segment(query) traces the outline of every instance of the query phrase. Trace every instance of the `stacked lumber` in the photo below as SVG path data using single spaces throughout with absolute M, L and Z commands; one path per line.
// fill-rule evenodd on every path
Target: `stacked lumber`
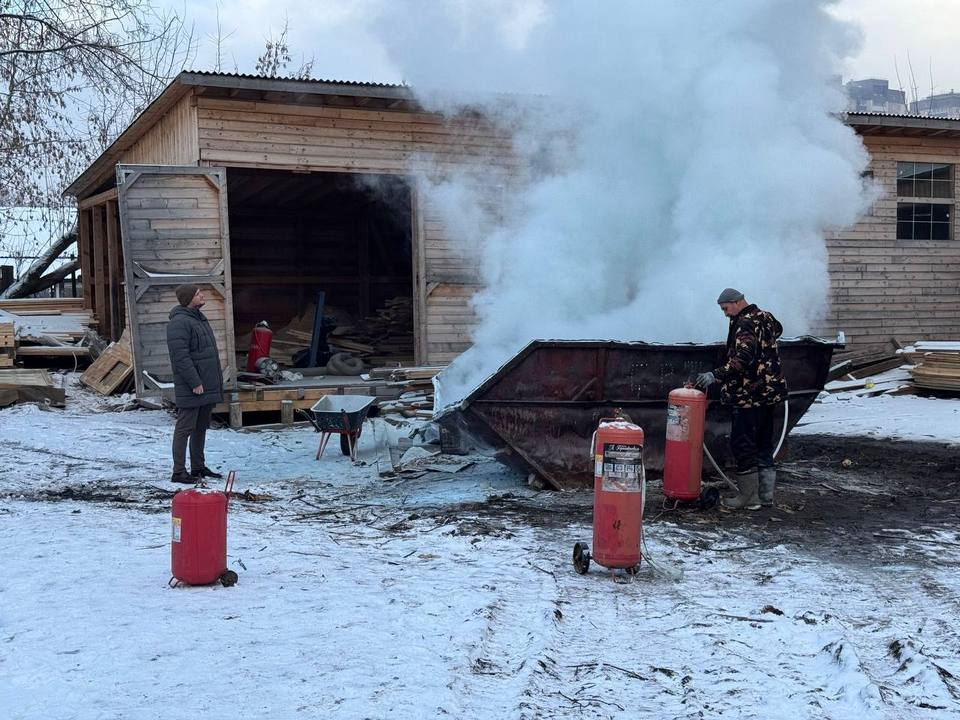
M 433 416 L 433 407 L 434 403 L 432 393 L 410 391 L 402 393 L 396 400 L 381 402 L 379 406 L 381 415 L 392 414 L 398 414 L 406 418 L 413 418 L 423 420 L 431 420 Z
M 414 346 L 413 323 L 413 308 L 412 297 L 399 296 L 387 300 L 381 308 L 377 309 L 376 314 L 365 318 L 350 326 L 340 326 L 334 329 L 327 338 L 328 343 L 332 352 L 346 352 L 359 356 L 371 364 L 377 364 L 386 361 L 412 358 Z
M 909 352 L 917 364 L 912 371 L 913 381 L 917 386 L 928 389 L 958 392 L 960 388 L 960 342 L 918 342 L 909 348 L 905 348 L 905 353 Z
M 61 388 L 55 386 L 50 376 L 44 369 L 0 369 L 0 407 L 4 407 L 20 402 L 36 402 L 62 408 L 65 404 L 65 391 Z
M 0 368 L 9 367 L 13 367 L 16 354 L 16 342 L 15 327 L 13 322 L 0 322 Z
M 53 357 L 57 356 L 78 357 L 89 357 L 89 350 L 83 342 L 85 335 L 96 322 L 89 311 L 83 308 L 81 299 L 67 298 L 30 298 L 0 301 L 0 323 L 12 323 L 18 345 L 16 352 L 17 357 L 36 356 Z
M 109 345 L 80 377 L 80 382 L 100 394 L 106 396 L 124 391 L 132 384 L 133 376 L 133 363 L 128 332 L 125 328 L 119 340 Z

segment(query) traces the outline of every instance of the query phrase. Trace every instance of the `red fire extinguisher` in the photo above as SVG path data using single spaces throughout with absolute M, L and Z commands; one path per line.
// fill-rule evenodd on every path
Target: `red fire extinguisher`
M 695 500 L 700 498 L 705 418 L 707 402 L 706 394 L 694 388 L 679 388 L 669 392 L 668 401 L 663 478 L 663 493 L 668 498 L 681 501 Z
M 644 433 L 643 429 L 624 418 L 601 419 L 592 444 L 595 465 L 593 527 L 593 552 L 586 543 L 576 543 L 573 552 L 574 569 L 581 574 L 587 573 L 591 559 L 610 569 L 621 568 L 634 575 L 639 568 L 645 478 L 643 460 Z
M 238 579 L 236 573 L 226 568 L 227 509 L 229 497 L 235 480 L 235 471 L 230 471 L 223 492 L 201 488 L 180 491 L 174 495 L 172 506 L 171 586 L 181 582 L 191 585 L 208 585 L 218 580 L 225 586 L 234 585 Z
M 259 371 L 257 367 L 257 361 L 262 358 L 270 356 L 272 337 L 273 333 L 266 321 L 261 321 L 254 328 L 251 335 L 247 361 L 247 372 L 255 373 Z

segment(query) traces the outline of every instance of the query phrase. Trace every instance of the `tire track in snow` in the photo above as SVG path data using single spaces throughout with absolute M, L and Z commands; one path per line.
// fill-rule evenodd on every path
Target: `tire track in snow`
M 453 706 L 443 708 L 453 717 L 525 718 L 536 716 L 528 710 L 531 679 L 542 662 L 544 649 L 552 645 L 556 629 L 555 604 L 556 584 L 549 571 L 539 572 L 535 559 L 529 559 L 533 545 L 530 530 L 518 530 L 515 538 L 516 554 L 498 567 L 503 573 L 480 587 L 485 591 L 494 593 L 492 599 L 477 612 L 478 637 L 459 667 L 453 667 L 454 677 L 450 685 Z M 473 578 L 467 576 L 464 581 L 469 584 Z

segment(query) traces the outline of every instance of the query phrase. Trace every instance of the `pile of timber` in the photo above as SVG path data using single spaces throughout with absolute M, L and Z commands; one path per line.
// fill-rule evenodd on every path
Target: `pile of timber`
M 332 352 L 347 352 L 362 358 L 371 364 L 408 359 L 412 359 L 414 348 L 413 323 L 413 306 L 411 297 L 398 296 L 386 301 L 383 307 L 378 309 L 375 315 L 367 317 L 350 326 L 339 326 L 330 333 L 327 340 Z
M 874 353 L 857 358 L 841 360 L 831 367 L 824 390 L 832 394 L 842 394 L 847 397 L 866 397 L 884 394 L 890 395 L 913 394 L 913 386 L 909 366 L 910 359 L 894 353 Z
M 431 419 L 433 415 L 434 400 L 432 378 L 443 368 L 439 366 L 423 366 L 421 367 L 387 367 L 375 368 L 362 377 L 371 382 L 386 382 L 390 385 L 398 387 L 400 393 L 398 399 L 381 402 L 380 409 L 383 414 L 396 413 L 406 418 Z
M 89 311 L 83 308 L 81 298 L 29 298 L 27 299 L 0 300 L 0 323 L 13 325 L 15 340 L 15 357 L 26 357 L 31 356 L 89 358 L 89 350 L 83 339 L 95 322 Z
M 15 326 L 13 322 L 0 322 L 0 368 L 13 367 L 16 354 L 16 343 Z
M 960 391 L 960 342 L 950 341 L 920 341 L 904 349 L 903 353 L 910 356 L 915 364 L 912 373 L 914 385 L 927 389 L 955 392 Z

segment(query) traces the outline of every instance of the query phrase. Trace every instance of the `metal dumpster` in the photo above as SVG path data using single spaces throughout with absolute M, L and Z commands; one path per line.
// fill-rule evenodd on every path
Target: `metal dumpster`
M 645 430 L 644 464 L 649 470 L 662 470 L 668 393 L 703 371 L 723 363 L 724 344 L 657 344 L 637 342 L 534 340 L 461 401 L 437 414 L 444 441 L 494 452 L 498 459 L 527 473 L 534 472 L 558 490 L 591 486 L 593 469 L 590 454 L 590 439 L 601 417 L 609 417 L 618 407 Z M 790 392 L 787 432 L 805 413 L 826 382 L 836 342 L 810 337 L 780 340 L 780 352 Z M 730 409 L 720 404 L 717 385 L 710 387 L 705 434 L 706 446 L 721 465 L 729 460 L 728 444 Z M 775 429 L 779 437 L 782 427 L 782 414 Z

